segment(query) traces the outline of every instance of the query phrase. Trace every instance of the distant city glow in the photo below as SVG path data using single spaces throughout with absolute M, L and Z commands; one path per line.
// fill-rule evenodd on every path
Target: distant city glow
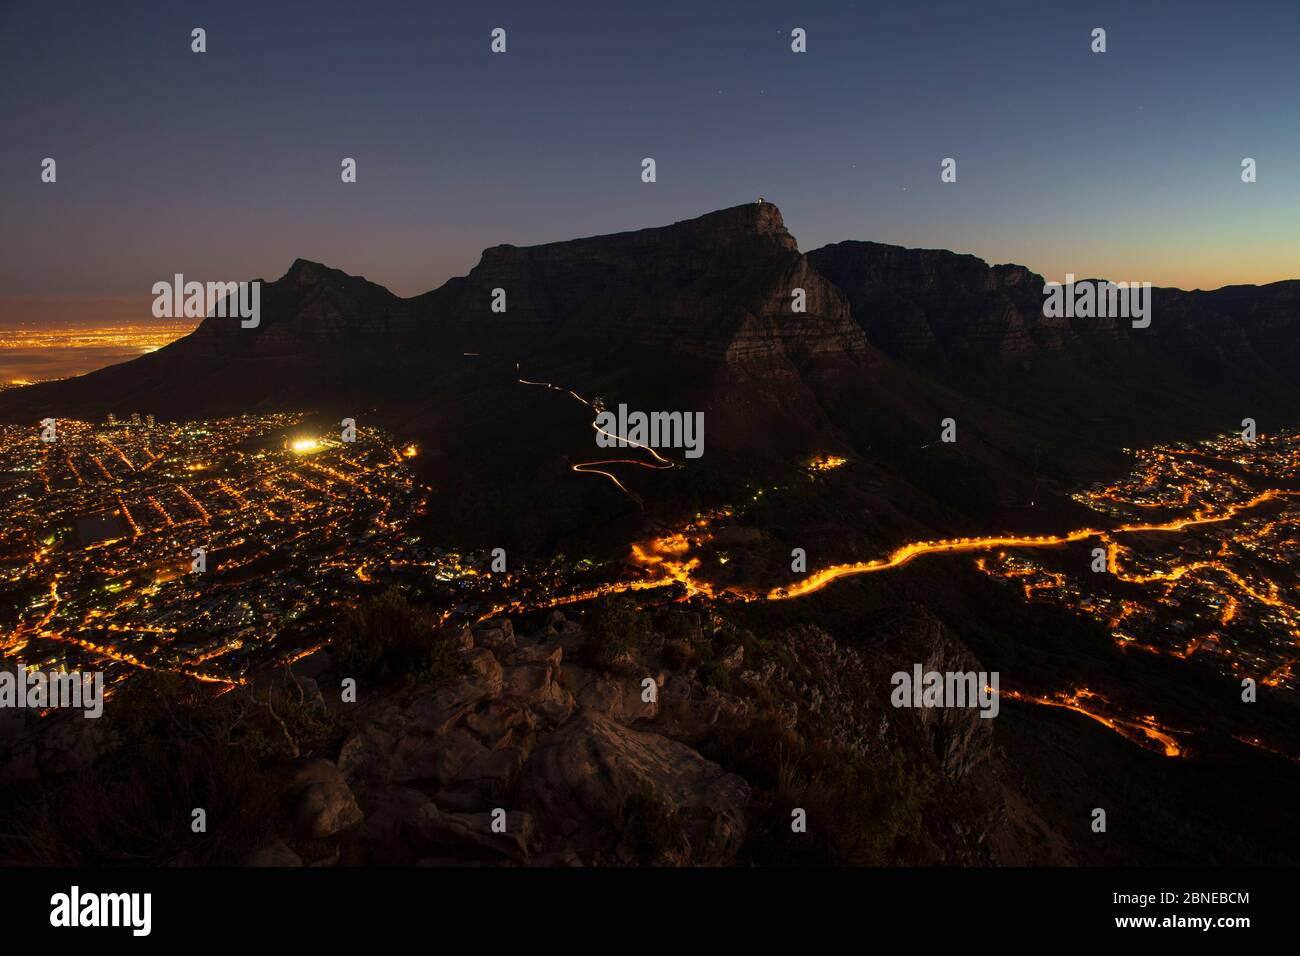
M 75 376 L 155 352 L 193 330 L 196 319 L 149 321 L 108 325 L 63 325 L 47 328 L 31 325 L 12 326 L 0 322 L 0 385 L 14 387 Z
M 142 352 L 155 351 L 192 331 L 197 323 L 192 319 L 179 320 L 151 321 L 105 326 L 5 327 L 0 338 L 0 351 L 43 349 L 80 349 L 103 348 L 136 349 Z

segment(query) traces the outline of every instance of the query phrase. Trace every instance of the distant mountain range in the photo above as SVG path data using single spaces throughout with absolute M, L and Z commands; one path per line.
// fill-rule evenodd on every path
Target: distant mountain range
M 0 395 L 0 419 L 33 423 L 45 416 L 102 418 L 106 413 L 151 412 L 163 419 L 187 419 L 279 409 L 349 414 L 422 438 L 449 465 L 472 469 L 486 456 L 588 456 L 593 447 L 584 409 L 517 384 L 518 373 L 649 410 L 705 410 L 709 452 L 734 466 L 757 469 L 820 449 L 840 448 L 890 475 L 938 438 L 941 418 L 955 418 L 964 463 L 1012 490 L 1048 481 L 1068 482 L 1116 467 L 1118 446 L 1235 429 L 1248 416 L 1265 432 L 1300 419 L 1300 280 L 1203 292 L 1154 289 L 1150 328 L 1134 329 L 1126 320 L 1046 318 L 1042 277 L 1017 264 L 990 266 L 974 256 L 848 240 L 802 255 L 774 204 L 735 206 L 668 226 L 528 247 L 492 246 L 468 275 L 406 300 L 367 280 L 299 258 L 281 278 L 263 284 L 260 326 L 245 330 L 236 319 L 207 317 L 193 333 L 151 354 L 76 378 L 15 389 Z M 494 289 L 505 290 L 505 312 L 492 311 Z M 795 289 L 802 289 L 806 311 L 793 311 Z

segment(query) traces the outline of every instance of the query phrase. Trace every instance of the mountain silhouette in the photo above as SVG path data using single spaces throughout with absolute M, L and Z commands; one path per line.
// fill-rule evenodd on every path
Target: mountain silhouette
M 13 389 L 0 395 L 0 419 L 34 424 L 43 417 L 96 419 L 138 411 L 166 420 L 204 419 L 281 409 L 350 417 L 419 439 L 432 453 L 422 464 L 436 480 L 522 490 L 541 472 L 560 474 L 594 449 L 590 410 L 561 394 L 520 384 L 521 376 L 644 410 L 704 411 L 707 423 L 707 460 L 690 474 L 773 475 L 818 450 L 839 449 L 862 461 L 865 479 L 918 513 L 930 499 L 969 513 L 1032 497 L 1034 489 L 1113 474 L 1125 462 L 1120 448 L 1232 430 L 1249 416 L 1266 432 L 1299 419 L 1300 280 L 1199 292 L 1155 288 L 1149 328 L 1135 329 L 1128 320 L 1045 317 L 1042 277 L 1019 265 L 989 265 L 974 256 L 849 240 L 802 254 L 773 203 L 727 208 L 667 226 L 526 247 L 501 245 L 486 249 L 474 269 L 430 292 L 404 299 L 361 277 L 301 258 L 262 288 L 260 325 L 243 329 L 238 318 L 207 317 L 193 333 L 153 353 L 76 378 Z M 958 444 L 939 448 L 940 422 L 957 422 Z M 546 497 L 525 507 L 557 507 Z

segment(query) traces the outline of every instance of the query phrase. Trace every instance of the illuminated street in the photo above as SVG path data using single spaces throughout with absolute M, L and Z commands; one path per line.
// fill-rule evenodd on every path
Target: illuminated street
M 455 588 L 460 599 L 440 611 L 444 620 L 458 613 L 475 619 L 580 603 L 606 594 L 656 592 L 679 601 L 787 601 L 811 595 L 844 578 L 897 570 L 919 558 L 970 553 L 981 572 L 1012 584 L 1030 601 L 1051 601 L 1106 623 L 1118 647 L 1177 658 L 1212 657 L 1227 671 L 1276 687 L 1295 686 L 1300 620 L 1291 566 L 1282 559 L 1300 549 L 1300 492 L 1284 487 L 1297 477 L 1300 439 L 1284 434 L 1245 446 L 1235 437 L 1141 453 L 1128 478 L 1075 496 L 1099 515 L 1097 524 L 1053 535 L 998 535 L 912 541 L 878 557 L 811 570 L 793 583 L 764 590 L 709 581 L 697 553 L 736 517 L 726 506 L 631 547 L 626 566 L 488 573 L 481 557 L 463 556 L 450 545 L 434 547 L 407 529 L 431 493 L 408 470 L 419 449 L 363 429 L 354 444 L 307 430 L 301 416 L 271 414 L 186 425 L 150 424 L 136 416 L 110 426 L 60 421 L 58 442 L 40 442 L 37 430 L 6 427 L 0 469 L 21 479 L 9 487 L 9 522 L 0 538 L 4 587 L 21 598 L 17 620 L 6 622 L 5 653 L 31 665 L 74 668 L 89 660 L 107 664 L 111 685 L 137 668 L 158 668 L 214 682 L 239 682 L 261 663 L 301 653 L 324 638 L 321 627 L 304 626 L 296 639 L 284 635 L 363 586 L 434 580 Z M 1122 714 L 1097 693 L 1072 689 L 1046 698 L 1010 690 L 1009 699 L 1081 712 L 1136 743 L 1176 757 L 1182 748 L 1154 717 Z M 651 458 L 580 462 L 572 471 L 600 474 L 630 495 L 610 468 L 622 464 L 662 470 L 674 465 L 653 448 L 642 448 Z M 807 465 L 814 477 L 846 463 L 838 456 L 821 456 Z M 1093 547 L 1105 548 L 1105 574 L 1091 570 Z M 195 548 L 204 549 L 205 570 L 195 570 Z

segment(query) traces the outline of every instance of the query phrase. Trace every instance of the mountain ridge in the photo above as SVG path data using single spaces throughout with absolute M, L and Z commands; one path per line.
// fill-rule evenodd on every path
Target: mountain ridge
M 237 319 L 206 318 L 193 333 L 155 352 L 73 379 L 9 390 L 0 396 L 0 420 L 35 422 L 43 417 L 99 417 L 138 410 L 165 419 L 204 418 L 247 411 L 368 410 L 384 422 L 467 450 L 491 448 L 479 435 L 540 413 L 535 401 L 516 395 L 516 367 L 587 394 L 616 395 L 645 407 L 706 409 L 722 436 L 709 447 L 778 459 L 834 444 L 865 456 L 908 454 L 932 441 L 942 417 L 960 418 L 970 453 L 1023 475 L 1039 446 L 1058 456 L 1064 476 L 1095 451 L 1230 427 L 1249 414 L 1266 430 L 1300 418 L 1300 399 L 1292 383 L 1300 376 L 1300 280 L 1211 291 L 1153 290 L 1153 325 L 1140 331 L 1122 320 L 1044 317 L 1041 276 L 1021 264 L 990 264 L 970 254 L 849 240 L 802 253 L 775 204 L 752 202 L 663 226 L 526 246 L 489 246 L 473 269 L 425 293 L 404 298 L 366 279 L 302 257 L 263 287 L 260 325 L 244 330 Z M 570 412 L 554 411 L 555 419 L 536 423 L 538 445 Z M 505 312 L 492 310 L 497 289 L 505 291 Z M 794 308 L 798 289 L 803 289 L 805 312 Z

